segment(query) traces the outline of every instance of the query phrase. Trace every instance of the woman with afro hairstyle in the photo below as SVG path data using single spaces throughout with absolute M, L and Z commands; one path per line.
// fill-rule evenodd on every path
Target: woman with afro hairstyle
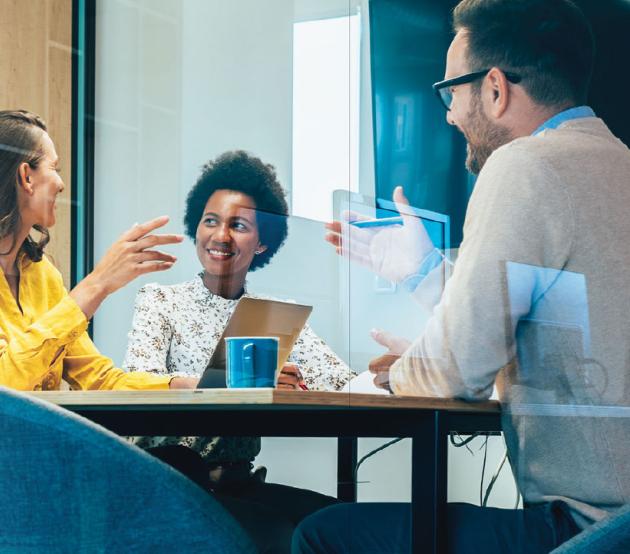
M 150 284 L 140 290 L 136 300 L 133 324 L 123 367 L 130 371 L 137 370 L 184 377 L 201 376 L 208 364 L 239 298 L 249 296 L 246 285 L 247 274 L 267 265 L 286 239 L 288 208 L 284 193 L 272 166 L 243 151 L 231 151 L 206 164 L 187 198 L 184 222 L 186 235 L 193 240 L 202 271 L 191 281 L 169 286 Z M 292 529 L 307 515 L 334 502 L 333 498 L 305 490 L 264 482 L 265 468 L 254 471 L 252 462 L 260 451 L 260 437 L 136 437 L 135 443 L 183 472 L 222 501 L 254 539 L 262 552 L 289 552 Z M 278 376 L 278 388 L 339 391 L 354 374 L 347 366 L 307 325 L 296 342 L 287 364 Z

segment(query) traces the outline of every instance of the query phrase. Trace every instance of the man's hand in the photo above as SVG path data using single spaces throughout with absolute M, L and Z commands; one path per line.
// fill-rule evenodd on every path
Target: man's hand
M 391 391 L 389 380 L 389 374 L 391 366 L 397 361 L 410 345 L 408 340 L 400 337 L 396 337 L 385 331 L 374 329 L 370 334 L 375 341 L 387 348 L 386 353 L 370 361 L 368 368 L 371 373 L 375 374 L 373 382 L 378 387 Z
M 375 375 L 373 381 L 377 387 L 382 388 L 391 392 L 391 389 L 389 385 L 389 374 L 390 368 L 401 356 L 390 354 L 383 354 L 369 362 L 369 371 Z
M 335 247 L 338 254 L 348 257 L 366 267 L 378 275 L 390 281 L 400 282 L 416 273 L 427 255 L 432 251 L 433 245 L 420 218 L 411 214 L 408 201 L 403 192 L 402 187 L 396 187 L 393 194 L 394 202 L 403 219 L 403 224 L 372 228 L 359 228 L 347 222 L 370 218 L 353 212 L 346 212 L 342 215 L 345 221 L 334 221 L 325 225 L 328 230 L 325 239 Z
M 294 364 L 285 364 L 278 377 L 277 388 L 285 390 L 302 390 L 305 385 L 303 377 L 297 366 Z
M 196 388 L 200 378 L 192 377 L 174 377 L 169 384 L 169 389 L 192 389 Z

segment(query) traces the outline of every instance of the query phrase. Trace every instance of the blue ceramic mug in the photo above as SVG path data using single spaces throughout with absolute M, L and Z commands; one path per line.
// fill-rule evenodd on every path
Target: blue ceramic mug
M 275 337 L 227 337 L 226 342 L 226 387 L 233 388 L 276 387 L 276 372 L 278 364 L 278 347 L 279 339 Z

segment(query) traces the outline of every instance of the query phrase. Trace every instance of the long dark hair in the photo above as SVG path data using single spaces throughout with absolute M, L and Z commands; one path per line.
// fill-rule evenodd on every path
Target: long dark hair
M 44 155 L 41 145 L 42 133 L 48 131 L 45 122 L 37 115 L 24 110 L 0 111 L 0 240 L 12 235 L 13 241 L 7 252 L 0 252 L 0 255 L 6 255 L 14 248 L 21 222 L 18 201 L 18 171 L 21 164 L 28 163 L 31 168 L 35 169 Z M 33 228 L 41 234 L 38 241 L 29 235 L 20 247 L 32 261 L 37 262 L 42 259 L 44 249 L 50 239 L 48 229 L 36 224 Z

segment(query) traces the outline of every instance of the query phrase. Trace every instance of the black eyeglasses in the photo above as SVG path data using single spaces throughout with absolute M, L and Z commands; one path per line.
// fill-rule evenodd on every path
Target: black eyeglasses
M 491 69 L 492 68 L 467 74 L 454 78 L 438 82 L 433 84 L 432 87 L 440 101 L 447 111 L 450 111 L 453 96 L 450 88 L 454 86 L 470 83 L 485 76 Z M 510 72 L 503 72 L 507 80 L 515 84 L 519 83 L 521 80 L 521 76 Z

